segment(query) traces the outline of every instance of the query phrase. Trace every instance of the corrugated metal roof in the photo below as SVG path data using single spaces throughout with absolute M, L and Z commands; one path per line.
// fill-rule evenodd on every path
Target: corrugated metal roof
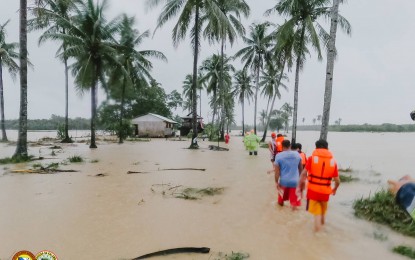
M 140 118 L 144 116 L 150 115 L 160 119 L 163 121 L 174 124 L 178 124 L 178 123 L 170 119 L 160 115 L 151 113 L 148 113 L 148 114 L 138 117 L 132 120 L 134 122 L 135 120 Z

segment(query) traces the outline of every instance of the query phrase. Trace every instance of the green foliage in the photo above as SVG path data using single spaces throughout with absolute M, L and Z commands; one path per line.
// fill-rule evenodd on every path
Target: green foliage
M 210 142 L 211 141 L 217 141 L 219 139 L 220 135 L 218 127 L 214 125 L 210 124 L 206 124 L 204 130 L 203 134 L 206 134 L 208 137 Z
M 54 130 L 58 129 L 60 125 L 64 125 L 65 121 L 65 118 L 57 115 L 52 115 L 50 119 L 28 119 L 28 130 Z M 90 120 L 78 117 L 74 119 L 69 119 L 69 130 L 76 130 L 74 129 L 83 130 L 90 130 Z M 6 120 L 5 123 L 7 129 L 18 130 L 19 123 L 17 118 L 13 120 Z
M 207 188 L 200 189 L 194 188 L 186 188 L 180 193 L 175 197 L 189 200 L 195 200 L 199 199 L 204 196 L 212 196 L 222 194 L 224 190 L 224 188 L 215 188 L 209 187 Z
M 59 124 L 57 130 L 57 138 L 61 140 L 63 140 L 65 137 L 65 125 L 63 124 Z
M 269 127 L 272 129 L 279 129 L 277 130 L 283 129 L 284 123 L 284 119 L 282 118 L 271 118 L 270 122 L 269 123 Z
M 115 134 L 119 137 L 121 136 L 123 140 L 124 140 L 134 132 L 132 128 L 129 120 L 123 120 L 123 123 L 120 127 L 120 114 L 119 105 L 114 105 L 107 102 L 103 102 L 98 110 L 98 125 L 103 129 L 111 134 Z M 129 113 L 126 115 L 124 115 L 124 118 L 131 118 L 131 114 Z
M 406 124 L 398 125 L 385 123 L 380 125 L 372 125 L 367 123 L 360 125 L 329 125 L 329 131 L 334 132 L 380 132 L 415 132 L 415 124 Z M 320 131 L 320 125 L 307 125 L 303 126 L 299 126 L 297 130 L 308 131 Z
M 415 132 L 415 126 L 414 124 L 410 124 L 398 125 L 394 124 L 384 123 L 385 124 L 377 125 L 364 124 L 362 125 L 333 125 L 329 127 L 329 131 L 340 132 Z
M 74 155 L 68 158 L 69 162 L 74 163 L 84 162 L 83 161 L 85 160 L 80 156 L 78 155 Z
M 261 145 L 260 143 L 260 148 L 267 148 L 268 150 L 269 146 L 268 143 L 262 143 Z
M 411 259 L 415 259 L 415 249 L 412 249 L 414 248 L 407 246 L 401 245 L 393 248 L 393 252 L 394 252 L 407 257 Z
M 371 197 L 364 199 L 362 198 L 354 201 L 353 207 L 355 211 L 356 216 L 367 220 L 386 225 L 399 232 L 403 234 L 415 237 L 415 224 L 409 214 L 402 209 L 396 204 L 394 196 L 389 192 L 385 190 L 382 190 L 377 192 Z
M 243 260 L 249 258 L 249 254 L 245 253 L 237 252 L 232 252 L 232 254 L 228 256 L 226 256 L 226 260 Z
M 343 182 L 351 182 L 359 180 L 358 178 L 354 177 L 351 175 L 346 175 L 340 174 L 339 177 L 340 181 Z
M 374 231 L 376 232 L 373 232 L 373 235 L 374 239 L 381 241 L 386 241 L 388 238 L 388 236 L 378 231 Z
M 14 156 L 12 157 L 8 157 L 0 159 L 0 165 L 5 164 L 14 164 L 28 162 L 33 160 L 34 156 Z
M 348 173 L 349 172 L 353 172 L 353 169 L 350 167 L 346 168 L 339 168 L 338 171 L 341 172 Z

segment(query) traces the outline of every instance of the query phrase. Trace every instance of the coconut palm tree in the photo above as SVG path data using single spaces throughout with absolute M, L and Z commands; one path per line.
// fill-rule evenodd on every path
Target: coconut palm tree
M 255 74 L 256 78 L 256 82 L 254 99 L 255 103 L 254 112 L 254 131 L 256 135 L 256 127 L 257 105 L 258 93 L 259 87 L 260 73 L 263 68 L 265 60 L 271 60 L 270 49 L 272 45 L 272 35 L 267 33 L 270 23 L 266 22 L 259 24 L 252 24 L 249 28 L 249 37 L 250 38 L 243 36 L 243 40 L 247 46 L 238 51 L 235 55 L 236 59 L 240 57 L 242 62 L 245 64 L 244 69 L 250 68 Z
M 288 131 L 289 121 L 293 113 L 293 107 L 288 103 L 284 103 L 282 107 L 281 107 L 279 111 L 283 114 L 282 115 L 283 118 L 286 131 L 287 133 Z
M 252 98 L 254 94 L 251 83 L 252 81 L 251 77 L 248 74 L 246 70 L 240 70 L 235 73 L 234 78 L 234 87 L 233 94 L 238 100 L 241 103 L 242 107 L 242 136 L 243 136 L 245 132 L 244 115 L 244 110 L 245 98 L 249 103 Z
M 20 26 L 19 35 L 19 44 L 20 48 L 19 52 L 20 56 L 20 109 L 19 118 L 18 139 L 15 152 L 12 158 L 19 158 L 26 159 L 28 158 L 27 147 L 27 68 L 28 64 L 27 53 L 27 0 L 20 0 L 20 11 L 19 9 L 20 18 L 19 22 Z
M 192 110 L 192 103 L 193 93 L 192 95 L 193 78 L 192 74 L 187 74 L 184 81 L 183 80 L 182 86 L 183 90 L 182 93 L 184 97 L 184 102 L 183 109 L 186 110 L 188 109 L 190 113 Z
M 36 17 L 28 21 L 28 27 L 30 31 L 37 30 L 45 30 L 45 33 L 59 33 L 66 34 L 67 30 L 64 25 L 59 22 L 63 20 L 69 21 L 72 14 L 76 7 L 76 3 L 80 2 L 77 0 L 43 0 L 42 4 L 32 9 L 32 13 Z M 68 111 L 69 109 L 68 105 L 69 87 L 69 78 L 68 57 L 64 56 L 63 55 L 62 60 L 64 64 L 65 82 L 65 119 L 64 134 L 65 136 L 61 143 L 71 143 L 72 141 L 69 135 Z M 66 50 L 65 42 L 63 39 L 59 48 L 58 52 L 62 50 L 64 53 Z M 42 45 L 47 39 L 41 36 L 38 43 Z
M 213 55 L 204 60 L 200 66 L 200 70 L 204 75 L 201 80 L 206 86 L 208 94 L 212 93 L 212 97 L 210 103 L 213 110 L 212 123 L 214 125 L 214 120 L 217 113 L 218 106 L 221 108 L 221 125 L 220 129 L 223 130 L 224 124 L 223 125 L 224 115 L 224 104 L 225 98 L 222 98 L 227 95 L 226 90 L 229 89 L 232 83 L 232 79 L 230 73 L 235 71 L 233 66 L 229 63 L 231 59 L 225 56 L 222 63 L 222 58 L 217 54 L 213 54 Z M 223 79 L 222 92 L 220 89 L 221 79 Z
M 288 80 L 288 78 L 278 67 L 277 61 L 275 64 L 271 63 L 267 63 L 266 68 L 261 77 L 260 85 L 263 86 L 262 94 L 268 98 L 269 102 L 272 98 L 271 106 L 269 111 L 267 107 L 267 114 L 265 118 L 264 127 L 264 133 L 261 141 L 264 142 L 266 137 L 267 132 L 269 123 L 271 119 L 271 113 L 273 110 L 276 98 L 277 96 L 280 100 L 281 98 L 280 86 L 286 90 L 288 90 L 287 86 L 281 82 L 284 80 Z M 285 68 L 282 66 L 282 70 Z
M 221 67 L 219 77 L 219 87 L 220 95 L 224 96 L 227 93 L 222 93 L 225 91 L 224 80 L 224 59 L 225 57 L 224 50 L 226 42 L 228 39 L 231 45 L 231 47 L 238 36 L 245 36 L 245 29 L 240 20 L 242 14 L 246 19 L 249 15 L 250 11 L 249 7 L 244 0 L 216 0 L 218 6 L 226 18 L 226 23 L 217 23 L 220 21 L 217 19 L 210 19 L 208 23 L 204 32 L 205 37 L 209 39 L 211 43 L 216 41 L 220 42 L 221 46 Z M 225 111 L 226 110 L 222 109 L 221 118 L 222 118 L 221 123 L 222 126 L 221 131 L 221 135 L 220 139 L 224 140 L 224 129 Z M 221 104 L 222 107 L 225 107 L 225 104 Z
M 5 120 L 4 107 L 5 109 L 4 100 L 3 75 L 3 68 L 7 69 L 13 80 L 15 80 L 19 69 L 19 65 L 14 61 L 20 56 L 16 51 L 17 46 L 18 48 L 18 43 L 6 43 L 6 30 L 5 28 L 9 22 L 9 20 L 2 25 L 0 25 L 0 100 L 1 120 L 2 142 L 8 141 L 5 128 Z
M 75 58 L 75 62 L 71 66 L 72 72 L 75 77 L 75 84 L 81 92 L 91 90 L 91 133 L 90 148 L 97 148 L 95 140 L 95 136 L 97 103 L 97 89 L 100 83 L 105 89 L 105 74 L 108 69 L 114 69 L 119 63 L 117 57 L 117 52 L 120 46 L 113 37 L 120 31 L 120 24 L 118 19 L 107 21 L 105 15 L 107 8 L 107 0 L 97 3 L 93 0 L 87 0 L 84 2 L 79 3 L 72 20 L 61 19 L 60 22 L 67 30 L 68 34 L 49 32 L 44 33 L 43 38 L 52 40 L 65 41 L 66 50 L 60 53 L 59 57 Z
M 328 35 L 326 31 L 321 26 L 317 21 L 318 18 L 327 14 L 328 10 L 326 4 L 331 0 L 281 0 L 278 4 L 266 12 L 269 14 L 275 11 L 284 16 L 288 17 L 285 23 L 279 27 L 279 41 L 284 42 L 288 39 L 293 39 L 295 34 L 297 40 L 294 44 L 292 49 L 296 57 L 296 64 L 294 96 L 294 109 L 292 135 L 292 142 L 295 143 L 296 137 L 298 101 L 299 73 L 306 59 L 305 55 L 309 52 L 307 46 L 310 42 L 318 54 L 318 60 L 322 59 L 320 42 L 320 38 L 327 39 Z
M 344 28 L 346 33 L 350 35 L 351 33 L 351 27 L 345 19 L 339 19 L 339 14 L 338 14 L 340 2 L 343 0 L 333 0 L 333 5 L 331 11 L 331 18 L 330 37 L 328 41 L 327 48 L 327 58 L 326 77 L 325 86 L 324 103 L 323 110 L 322 123 L 320 135 L 320 139 L 327 140 L 329 122 L 331 101 L 332 93 L 334 65 L 334 61 L 336 53 L 335 43 L 336 41 L 337 25 L 340 20 L 340 24 L 345 23 L 342 27 Z M 339 126 L 341 121 L 339 120 Z
M 150 58 L 157 58 L 167 62 L 167 60 L 163 53 L 152 50 L 144 50 L 138 51 L 137 49 L 144 40 L 149 37 L 149 32 L 148 30 L 142 33 L 133 28 L 135 23 L 135 17 L 128 17 L 125 13 L 122 17 L 120 24 L 120 44 L 121 46 L 118 51 L 118 60 L 120 65 L 110 72 L 109 82 L 112 88 L 117 88 L 121 85 L 119 129 L 119 143 L 122 143 L 126 135 L 123 130 L 125 127 L 123 123 L 126 91 L 134 87 L 138 87 L 141 85 L 148 85 L 149 81 L 153 80 L 150 72 L 153 66 L 149 59 Z
M 220 24 L 225 24 L 227 21 L 226 16 L 223 14 L 215 0 L 147 0 L 147 5 L 151 7 L 157 6 L 163 1 L 165 4 L 161 13 L 158 19 L 158 24 L 156 29 L 162 27 L 164 24 L 178 15 L 179 19 L 173 29 L 172 37 L 174 45 L 177 46 L 179 42 L 186 38 L 187 33 L 190 29 L 191 37 L 191 42 L 193 49 L 193 74 L 192 109 L 193 116 L 192 120 L 193 124 L 193 134 L 190 148 L 194 149 L 198 149 L 197 136 L 197 93 L 196 93 L 198 81 L 198 59 L 200 47 L 200 39 L 202 35 L 202 30 L 203 24 L 212 20 L 216 20 L 215 23 Z M 189 27 L 192 22 L 193 26 Z
M 212 125 L 214 124 L 217 111 L 217 104 L 218 106 L 217 98 L 219 90 L 220 81 L 221 65 L 221 59 L 219 55 L 214 54 L 203 61 L 199 69 L 203 75 L 200 81 L 206 84 L 206 90 L 208 95 L 212 95 L 210 102 L 209 102 L 213 110 L 212 119 Z

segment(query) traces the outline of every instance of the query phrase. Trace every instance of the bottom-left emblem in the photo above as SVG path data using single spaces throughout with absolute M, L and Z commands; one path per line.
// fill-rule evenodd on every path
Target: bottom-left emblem
M 13 260 L 36 260 L 36 258 L 34 254 L 29 251 L 27 251 L 23 250 L 25 251 L 20 251 L 15 254 L 12 259 Z

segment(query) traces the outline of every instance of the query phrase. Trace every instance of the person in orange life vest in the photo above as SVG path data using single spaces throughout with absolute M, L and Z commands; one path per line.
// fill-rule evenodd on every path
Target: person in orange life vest
M 307 160 L 306 167 L 302 172 L 300 177 L 299 186 L 300 192 L 304 189 L 306 180 L 308 181 L 307 190 L 307 211 L 314 215 L 314 231 L 320 231 L 325 222 L 325 216 L 330 195 L 335 195 L 340 183 L 338 172 L 337 164 L 332 154 L 328 149 L 328 145 L 327 141 L 321 139 L 315 142 L 316 148 Z M 334 187 L 332 187 L 332 180 L 334 180 Z
M 274 172 L 274 164 L 277 147 L 276 144 L 276 134 L 277 133 L 273 132 L 271 134 L 271 139 L 268 143 L 268 147 L 270 152 L 270 159 L 273 167 L 272 170 L 267 171 L 268 175 L 269 174 L 273 172 Z
M 302 171 L 301 158 L 297 151 L 290 150 L 290 146 L 291 144 L 289 140 L 284 140 L 282 143 L 283 151 L 279 153 L 275 156 L 275 180 L 278 192 L 278 204 L 282 207 L 285 200 L 289 200 L 292 209 L 294 210 L 301 205 L 301 199 L 297 195 L 297 188 L 299 180 L 299 176 Z
M 302 151 L 302 147 L 301 143 L 296 143 L 296 148 L 300 155 L 301 156 L 303 168 L 305 168 L 307 160 L 306 154 L 303 152 Z
M 229 133 L 226 133 L 225 138 L 225 143 L 228 144 L 230 139 Z
M 280 152 L 282 152 L 283 148 L 282 145 L 282 141 L 284 141 L 284 136 L 281 134 L 277 134 L 276 141 L 276 154 Z

